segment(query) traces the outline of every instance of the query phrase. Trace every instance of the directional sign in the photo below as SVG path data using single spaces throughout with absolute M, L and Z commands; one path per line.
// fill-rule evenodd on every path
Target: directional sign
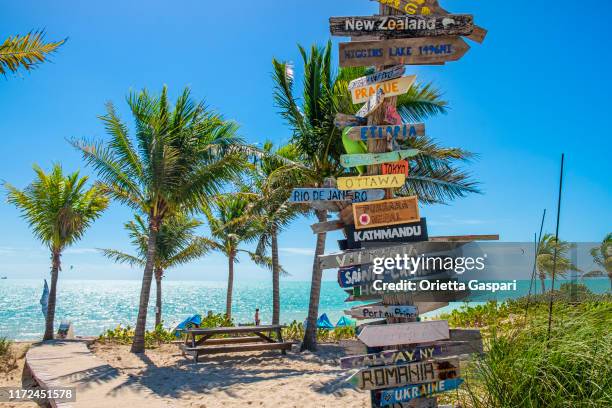
M 373 165 L 394 162 L 399 160 L 416 156 L 421 152 L 417 149 L 405 149 L 407 150 L 402 150 L 380 153 L 353 154 L 349 155 L 341 155 L 340 160 L 341 165 L 346 168 L 355 167 L 363 165 Z M 390 173 L 393 174 L 406 174 L 404 173 Z
M 357 337 L 369 347 L 378 347 L 422 343 L 431 342 L 449 339 L 449 329 L 448 322 L 444 320 L 413 322 L 388 325 L 376 325 L 364 327 Z
M 418 384 L 445 380 L 459 377 L 459 358 L 449 358 L 449 359 L 430 361 L 424 361 L 401 365 L 396 365 L 367 368 L 362 369 L 350 377 L 347 381 L 357 388 L 368 390 L 374 390 L 401 386 L 409 384 Z
M 372 263 L 375 258 L 395 257 L 397 255 L 402 256 L 406 255 L 415 257 L 426 253 L 452 250 L 465 244 L 465 242 L 427 242 L 420 242 L 375 248 L 368 248 L 321 255 L 318 258 L 321 268 L 326 269 L 351 266 Z
M 348 314 L 352 317 L 358 319 L 367 319 L 390 318 L 394 317 L 411 318 L 416 318 L 418 315 L 418 310 L 416 306 L 391 306 L 378 305 L 374 306 L 362 306 L 354 308 L 344 314 Z
M 420 221 L 420 219 L 417 196 L 412 196 L 387 200 L 383 200 L 371 203 L 355 203 L 352 207 L 354 220 L 356 229 L 370 228 L 384 226 L 394 225 Z M 401 176 L 405 178 L 404 174 L 394 176 Z
M 383 89 L 379 88 L 368 98 L 365 101 L 365 103 L 356 114 L 357 117 L 365 118 L 377 110 L 382 104 L 384 102 L 385 96 Z
M 380 71 L 376 72 L 373 74 L 358 78 L 351 81 L 348 86 L 348 91 L 353 91 L 354 89 L 363 87 L 385 81 L 391 80 L 400 77 L 404 74 L 405 70 L 405 66 L 399 65 Z
M 339 44 L 340 67 L 357 67 L 375 65 L 404 64 L 409 65 L 435 65 L 458 60 L 470 49 L 469 45 L 460 37 L 428 37 L 424 38 L 401 39 L 378 41 L 363 41 L 344 43 Z
M 407 160 L 399 160 L 399 161 L 388 163 L 383 163 L 381 167 L 382 169 L 382 174 L 405 174 L 407 178 L 409 175 L 409 164 Z
M 418 222 L 414 223 L 399 224 L 392 226 L 378 227 L 356 230 L 353 225 L 346 225 L 347 240 L 349 247 L 353 248 L 364 242 L 409 242 L 428 241 L 428 236 L 426 218 L 421 218 Z
M 323 222 L 312 224 L 311 227 L 312 231 L 316 234 L 328 232 L 338 230 L 344 228 L 344 223 L 340 220 L 332 220 L 330 221 Z
M 385 97 L 398 96 L 407 93 L 410 88 L 414 83 L 416 79 L 416 75 L 410 75 L 382 82 L 357 86 L 350 90 L 353 103 L 362 103 L 367 101 L 371 97 L 376 94 L 378 90 L 382 89 L 384 93 Z M 356 114 L 359 116 L 364 117 L 362 115 Z
M 410 279 L 405 279 L 398 282 L 379 282 L 375 281 L 372 285 L 358 286 L 344 290 L 349 294 L 349 298 L 345 299 L 346 302 L 379 300 L 386 295 L 396 295 L 411 299 L 412 302 L 456 302 L 461 301 L 470 296 L 471 292 L 468 288 L 463 288 L 459 286 L 454 287 L 456 290 L 438 290 L 433 284 L 445 285 L 460 284 L 457 280 L 453 278 L 450 272 L 443 272 L 429 276 L 421 276 Z M 432 287 L 428 290 L 424 288 Z
M 337 183 L 338 189 L 342 190 L 365 189 L 394 188 L 403 186 L 406 179 L 405 175 L 402 174 L 398 175 L 376 175 L 370 176 L 348 177 L 341 177 L 337 179 Z
M 355 140 L 362 140 L 362 141 L 387 139 L 404 140 L 418 136 L 425 136 L 425 125 L 421 123 L 417 124 L 385 125 L 359 126 L 350 128 L 347 133 L 348 138 Z
M 337 113 L 334 120 L 334 125 L 341 129 L 348 126 L 361 126 L 367 124 L 367 118 L 358 117 L 353 115 L 349 115 L 341 113 Z
M 410 385 L 394 389 L 379 391 L 380 405 L 383 407 L 410 401 L 414 399 L 442 392 L 458 389 L 464 380 L 459 378 L 452 378 L 452 379 L 417 385 Z
M 339 190 L 335 188 L 294 188 L 288 201 L 292 203 L 308 203 L 316 201 L 331 201 L 335 202 L 348 201 L 355 203 L 380 200 L 384 198 L 385 194 L 384 190 L 380 189 L 374 190 Z
M 473 16 L 464 14 L 455 14 L 446 16 L 398 15 L 362 16 L 356 17 L 331 17 L 329 21 L 331 34 L 337 36 L 349 36 L 353 37 L 374 35 L 383 36 L 387 38 L 393 37 L 400 38 L 469 35 L 474 31 Z

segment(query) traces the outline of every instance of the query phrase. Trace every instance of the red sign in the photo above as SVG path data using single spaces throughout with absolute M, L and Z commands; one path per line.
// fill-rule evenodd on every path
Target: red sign
M 385 163 L 382 164 L 382 175 L 393 174 L 404 174 L 407 178 L 409 174 L 409 165 L 407 160 L 395 161 L 397 162 Z

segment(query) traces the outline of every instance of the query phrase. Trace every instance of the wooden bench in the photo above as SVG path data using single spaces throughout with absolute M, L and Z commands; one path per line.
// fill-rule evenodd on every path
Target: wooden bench
M 184 355 L 187 354 L 192 356 L 197 364 L 199 355 L 206 354 L 229 353 L 251 351 L 280 350 L 284 354 L 291 349 L 293 342 L 283 342 L 281 330 L 284 326 L 278 325 L 267 325 L 265 326 L 250 326 L 207 328 L 194 328 L 185 330 L 185 341 L 179 346 Z M 255 336 L 243 336 L 223 338 L 212 338 L 213 336 L 224 335 L 239 335 L 242 334 L 255 334 Z M 269 334 L 273 332 L 277 334 L 274 340 Z

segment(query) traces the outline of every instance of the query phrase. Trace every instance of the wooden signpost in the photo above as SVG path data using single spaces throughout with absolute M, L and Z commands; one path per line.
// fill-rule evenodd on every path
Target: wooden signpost
M 428 241 L 428 236 L 426 218 L 421 218 L 418 222 L 371 228 L 357 229 L 352 225 L 346 225 L 347 240 L 349 247 L 353 248 L 365 242 L 409 242 Z
M 388 163 L 383 163 L 381 167 L 382 171 L 382 174 L 405 174 L 407 178 L 409 175 L 409 164 L 407 160 L 399 160 L 399 161 Z
M 399 140 L 406 140 L 419 136 L 425 136 L 425 125 L 421 123 L 417 124 L 387 125 L 377 125 L 352 127 L 348 130 L 347 135 L 350 139 L 366 141 L 371 140 L 386 140 L 389 138 Z
M 372 203 L 356 203 L 352 206 L 355 225 L 355 229 L 371 228 L 376 227 L 410 223 L 420 221 L 418 204 L 418 200 L 415 195 L 410 197 L 406 197 L 387 200 L 383 200 Z M 405 177 L 404 175 L 395 175 Z
M 400 64 L 410 65 L 437 64 L 442 64 L 460 59 L 471 47 L 460 37 L 427 37 L 423 38 L 401 39 L 378 41 L 364 41 L 344 43 L 340 43 L 340 67 L 355 67 L 371 65 Z
M 369 176 L 347 177 L 339 177 L 337 180 L 337 185 L 338 189 L 343 190 L 366 189 L 374 189 L 387 188 L 400 187 L 404 185 L 406 178 L 402 173 L 398 175 L 379 175 Z
M 331 35 L 355 37 L 376 35 L 387 38 L 394 37 L 406 38 L 415 37 L 427 37 L 469 35 L 474 31 L 473 16 L 464 14 L 443 15 L 432 16 L 414 15 L 392 15 L 345 17 L 330 17 L 329 22 Z
M 363 165 L 373 165 L 385 163 L 391 163 L 400 160 L 416 156 L 421 152 L 417 149 L 408 149 L 404 150 L 400 150 L 383 153 L 373 153 L 345 155 L 341 155 L 340 160 L 341 165 L 346 168 L 355 167 Z M 388 173 L 391 174 L 402 174 L 406 175 L 406 173 L 401 173 Z
M 367 99 L 366 99 L 365 103 L 356 114 L 357 117 L 365 118 L 378 109 L 382 104 L 384 100 L 385 96 L 383 89 L 379 88 L 376 92 Z
M 450 379 L 423 384 L 406 386 L 387 390 L 379 391 L 380 406 L 384 407 L 413 400 L 413 399 L 431 395 L 442 392 L 454 390 L 458 388 L 463 383 L 463 379 L 457 378 Z
M 457 302 L 465 300 L 471 293 L 469 289 L 461 290 L 427 290 L 429 291 L 419 289 L 418 282 L 414 283 L 418 285 L 412 290 L 408 289 L 407 282 L 414 281 L 423 281 L 427 280 L 431 282 L 438 280 L 442 283 L 453 282 L 453 280 L 449 281 L 450 272 L 442 272 L 432 276 L 422 276 L 411 279 L 407 279 L 402 282 L 397 282 L 389 283 L 390 288 L 385 290 L 377 290 L 373 285 L 357 286 L 345 291 L 350 295 L 345 301 L 369 301 L 378 300 L 387 296 L 402 296 L 402 299 L 409 299 L 413 302 Z
M 343 228 L 345 224 L 340 220 L 333 220 L 329 221 L 312 224 L 311 227 L 312 231 L 316 234 L 338 230 Z
M 386 105 L 385 110 L 384 119 L 384 123 L 392 125 L 400 125 L 402 124 L 402 120 L 395 106 L 391 104 L 392 105 Z
M 358 338 L 369 347 L 380 347 L 431 342 L 449 339 L 449 329 L 448 322 L 443 320 L 415 322 L 387 325 L 365 326 L 359 334 Z
M 410 88 L 414 83 L 416 79 L 416 75 L 410 75 L 382 82 L 368 84 L 361 86 L 355 86 L 351 91 L 352 100 L 354 104 L 366 102 L 380 90 L 384 92 L 385 97 L 396 96 L 407 93 Z M 357 114 L 356 116 L 364 117 L 361 115 Z
M 362 126 L 367 124 L 367 118 L 358 117 L 354 115 L 343 114 L 341 113 L 337 113 L 334 120 L 334 125 L 339 128 L 342 129 L 346 127 L 353 126 Z
M 416 362 L 407 364 L 365 368 L 360 370 L 346 381 L 358 388 L 366 390 L 374 390 L 400 386 L 426 383 L 445 380 L 459 377 L 459 358 L 450 358 L 448 359 Z
M 345 313 L 356 319 L 374 319 L 392 317 L 411 317 L 416 318 L 418 315 L 418 308 L 415 306 L 400 306 L 402 305 L 394 306 L 375 305 L 373 306 L 362 306 L 353 308 L 349 311 L 345 311 Z
M 384 190 L 380 189 L 366 190 L 341 190 L 334 188 L 294 188 L 288 202 L 295 203 L 309 203 L 317 201 L 348 202 L 356 203 L 380 200 L 384 198 Z
M 405 68 L 403 65 L 399 65 L 383 70 L 379 71 L 373 74 L 358 78 L 351 81 L 348 86 L 348 90 L 352 92 L 355 89 L 364 87 L 381 82 L 390 80 L 401 77 L 405 73 Z

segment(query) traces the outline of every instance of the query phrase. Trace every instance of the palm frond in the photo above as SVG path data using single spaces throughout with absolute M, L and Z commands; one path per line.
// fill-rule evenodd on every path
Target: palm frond
M 48 60 L 48 56 L 57 51 L 57 49 L 67 41 L 67 39 L 54 42 L 45 42 L 45 31 L 37 31 L 28 33 L 24 36 L 17 35 L 9 37 L 0 45 L 0 74 L 5 74 L 9 71 L 16 74 L 20 68 L 30 71 L 40 64 Z

